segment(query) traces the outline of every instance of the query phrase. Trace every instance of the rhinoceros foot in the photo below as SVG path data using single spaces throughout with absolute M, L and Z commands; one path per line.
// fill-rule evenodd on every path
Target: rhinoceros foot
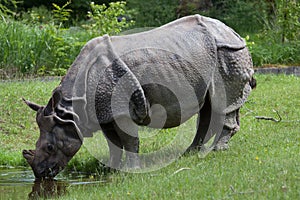
M 229 148 L 228 142 L 231 137 L 230 135 L 227 135 L 221 138 L 220 139 L 215 146 L 213 150 L 217 151 L 221 151 L 228 150 Z

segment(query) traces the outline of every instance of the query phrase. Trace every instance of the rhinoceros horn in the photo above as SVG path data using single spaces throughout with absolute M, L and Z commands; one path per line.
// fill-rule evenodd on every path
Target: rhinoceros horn
M 26 159 L 30 166 L 32 165 L 35 153 L 35 150 L 23 150 L 22 155 L 23 153 L 24 158 Z
M 37 104 L 24 99 L 23 97 L 22 99 L 32 110 L 37 111 L 41 108 L 43 107 Z

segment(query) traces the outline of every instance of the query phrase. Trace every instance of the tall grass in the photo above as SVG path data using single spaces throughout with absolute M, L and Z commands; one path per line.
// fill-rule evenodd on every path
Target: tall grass
M 64 28 L 63 24 L 67 19 L 70 9 L 64 9 L 68 4 L 62 7 L 56 6 L 54 11 L 54 15 L 42 8 L 33 10 L 24 14 L 24 19 L 17 21 L 9 18 L 0 20 L 0 70 L 7 74 L 11 75 L 28 73 L 32 74 L 49 75 L 64 75 L 84 44 L 92 38 L 105 34 L 115 34 L 128 27 L 133 25 L 134 21 L 128 21 L 124 18 L 120 19 L 116 18 L 125 15 L 125 2 L 112 2 L 108 6 L 91 3 L 91 9 L 94 11 L 89 13 L 90 20 L 80 25 L 73 27 Z M 46 23 L 45 19 L 50 19 Z M 44 16 L 45 12 L 47 16 Z
M 296 41 L 290 41 L 282 43 L 277 39 L 271 38 L 271 34 L 261 33 L 259 34 L 250 34 L 250 37 L 248 36 L 245 37 L 247 42 L 247 44 L 252 56 L 254 66 L 259 67 L 267 64 L 282 65 L 295 65 L 300 66 L 300 43 Z
M 80 49 L 89 38 L 89 34 L 80 34 L 84 31 L 74 29 L 62 30 L 56 29 L 54 26 L 48 25 L 31 26 L 17 21 L 12 20 L 5 22 L 0 20 L 0 49 L 2 53 L 0 55 L 0 67 L 8 71 L 24 73 L 32 73 L 37 72 L 46 73 L 47 70 L 54 69 L 66 69 L 72 62 L 80 50 Z

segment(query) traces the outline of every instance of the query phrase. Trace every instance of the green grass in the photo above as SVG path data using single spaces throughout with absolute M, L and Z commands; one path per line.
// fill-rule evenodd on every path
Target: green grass
M 28 81 L 23 82 L 0 82 L 0 100 L 1 98 L 0 107 L 1 112 L 0 115 L 0 135 L 1 139 L 0 144 L 0 165 L 24 165 L 25 163 L 21 156 L 21 150 L 24 149 L 33 148 L 36 140 L 39 135 L 38 127 L 35 121 L 35 112 L 25 105 L 21 98 L 23 97 L 40 104 L 46 104 L 53 88 L 60 82 L 58 81 L 52 82 Z
M 70 186 L 67 194 L 60 199 L 299 199 L 300 193 L 300 78 L 292 76 L 257 75 L 258 87 L 252 93 L 248 101 L 242 109 L 241 114 L 241 130 L 231 139 L 229 151 L 220 152 L 210 152 L 206 157 L 202 158 L 196 153 L 182 157 L 170 165 L 160 170 L 149 173 L 133 174 L 121 172 L 106 176 L 107 183 L 90 185 Z M 27 81 L 18 83 L 13 82 L 7 83 L 0 83 L 0 95 L 1 99 L 0 106 L 1 111 L 0 118 L 0 165 L 22 165 L 26 164 L 21 155 L 21 149 L 26 148 L 33 148 L 38 135 L 38 130 L 34 121 L 35 113 L 25 106 L 19 98 L 24 97 L 41 104 L 46 104 L 53 90 L 59 81 L 46 82 L 34 81 Z M 74 168 L 95 172 L 96 159 L 89 155 L 87 148 L 83 147 L 69 164 L 69 168 Z M 143 139 L 141 148 L 143 152 L 158 148 L 167 140 L 166 136 L 172 136 L 172 130 L 167 130 L 164 135 L 154 135 L 159 145 L 153 140 Z M 277 118 L 273 110 L 277 110 L 283 119 L 279 123 L 263 120 L 257 120 L 254 116 L 265 116 Z

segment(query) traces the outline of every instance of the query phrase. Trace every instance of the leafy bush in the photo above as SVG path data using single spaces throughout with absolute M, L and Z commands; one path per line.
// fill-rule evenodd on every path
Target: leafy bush
M 93 2 L 100 5 L 104 4 L 108 5 L 109 2 L 115 1 L 117 0 L 71 0 L 72 3 L 67 7 L 72 10 L 71 16 L 72 20 L 78 21 L 82 21 L 86 20 L 86 14 L 90 9 L 90 3 Z M 35 7 L 40 7 L 42 6 L 48 9 L 48 10 L 52 10 L 53 8 L 53 3 L 61 7 L 69 0 L 50 0 L 52 1 L 46 0 L 23 0 L 21 4 L 19 4 L 19 9 L 22 10 L 26 10 L 31 9 Z
M 19 2 L 15 0 L 1 0 L 0 3 L 0 15 L 2 18 L 2 20 L 5 16 L 10 15 L 15 15 L 14 9 L 15 11 L 17 7 L 17 5 Z
M 271 64 L 292 65 L 299 65 L 300 63 L 300 44 L 296 42 L 292 43 L 288 43 L 284 44 L 272 42 L 265 42 L 262 40 L 258 40 L 255 44 L 251 46 L 250 50 L 253 60 L 254 66 L 261 66 L 265 64 Z
M 18 20 L 24 22 L 29 25 L 38 25 L 38 26 L 42 24 L 49 24 L 53 23 L 53 19 L 52 12 L 48 10 L 45 6 L 41 6 L 39 7 L 34 7 L 25 12 L 26 11 L 21 12 L 20 16 L 19 16 Z
M 253 37 L 255 42 L 251 49 L 254 65 L 259 66 L 266 64 L 274 64 L 295 65 L 300 64 L 300 45 L 299 41 L 300 37 L 300 24 L 299 20 L 300 12 L 300 3 L 296 1 L 292 0 L 276 0 L 272 6 L 274 11 L 267 21 L 264 22 L 264 30 L 260 32 Z
M 269 22 L 269 24 L 265 26 L 265 31 L 267 32 L 269 39 L 273 40 L 275 42 L 279 42 L 283 43 L 293 41 L 297 41 L 300 37 L 300 2 L 293 0 L 276 0 L 276 3 L 273 5 L 275 9 L 274 17 L 271 19 L 274 19 Z
M 132 20 L 127 21 L 126 17 L 124 17 L 126 14 L 126 2 L 120 1 L 122 2 L 113 2 L 109 3 L 109 7 L 104 4 L 102 5 L 98 5 L 92 2 L 90 5 L 91 7 L 91 11 L 89 11 L 87 16 L 88 16 L 90 20 L 89 23 L 84 25 L 85 28 L 92 33 L 93 36 L 97 36 L 105 34 L 116 35 L 114 34 L 119 34 L 122 30 L 131 26 L 134 24 L 134 21 Z
M 53 5 L 55 9 L 53 11 L 53 15 L 54 21 L 59 28 L 62 27 L 65 22 L 69 21 L 69 19 L 71 15 L 72 10 L 67 8 L 66 7 L 71 4 L 71 1 L 68 1 L 68 2 L 64 4 L 64 5 L 60 7 L 60 6 L 54 3 L 51 5 Z
M 70 10 L 66 8 L 67 4 L 61 7 L 55 4 L 54 16 L 50 14 L 53 17 L 46 23 L 44 22 L 42 13 L 46 13 L 48 17 L 50 12 L 45 12 L 45 9 L 34 9 L 26 15 L 23 21 L 17 21 L 9 19 L 5 21 L 0 19 L 0 51 L 3 52 L 0 56 L 0 67 L 10 74 L 21 73 L 37 73 L 41 75 L 64 75 L 84 44 L 89 40 L 104 33 L 115 34 L 119 33 L 122 29 L 130 26 L 133 22 L 128 22 L 123 19 L 118 23 L 117 16 L 125 15 L 125 2 L 110 3 L 110 7 L 102 6 L 96 4 L 92 4 L 93 13 L 89 13 L 90 22 L 83 27 L 87 28 L 77 27 L 63 28 L 63 23 L 68 20 Z
M 146 1 L 134 0 L 127 0 L 128 8 L 130 9 L 134 19 L 136 23 L 135 26 L 138 27 L 157 27 L 174 20 L 177 18 L 176 15 L 176 11 L 179 1 L 177 0 L 150 0 Z
M 242 1 L 238 0 L 217 0 L 213 2 L 213 7 L 210 9 L 201 13 L 208 16 L 219 19 L 237 31 L 238 33 L 243 34 L 257 32 L 263 28 L 263 23 L 266 19 L 267 15 L 266 11 L 268 5 L 265 0 L 246 0 Z

